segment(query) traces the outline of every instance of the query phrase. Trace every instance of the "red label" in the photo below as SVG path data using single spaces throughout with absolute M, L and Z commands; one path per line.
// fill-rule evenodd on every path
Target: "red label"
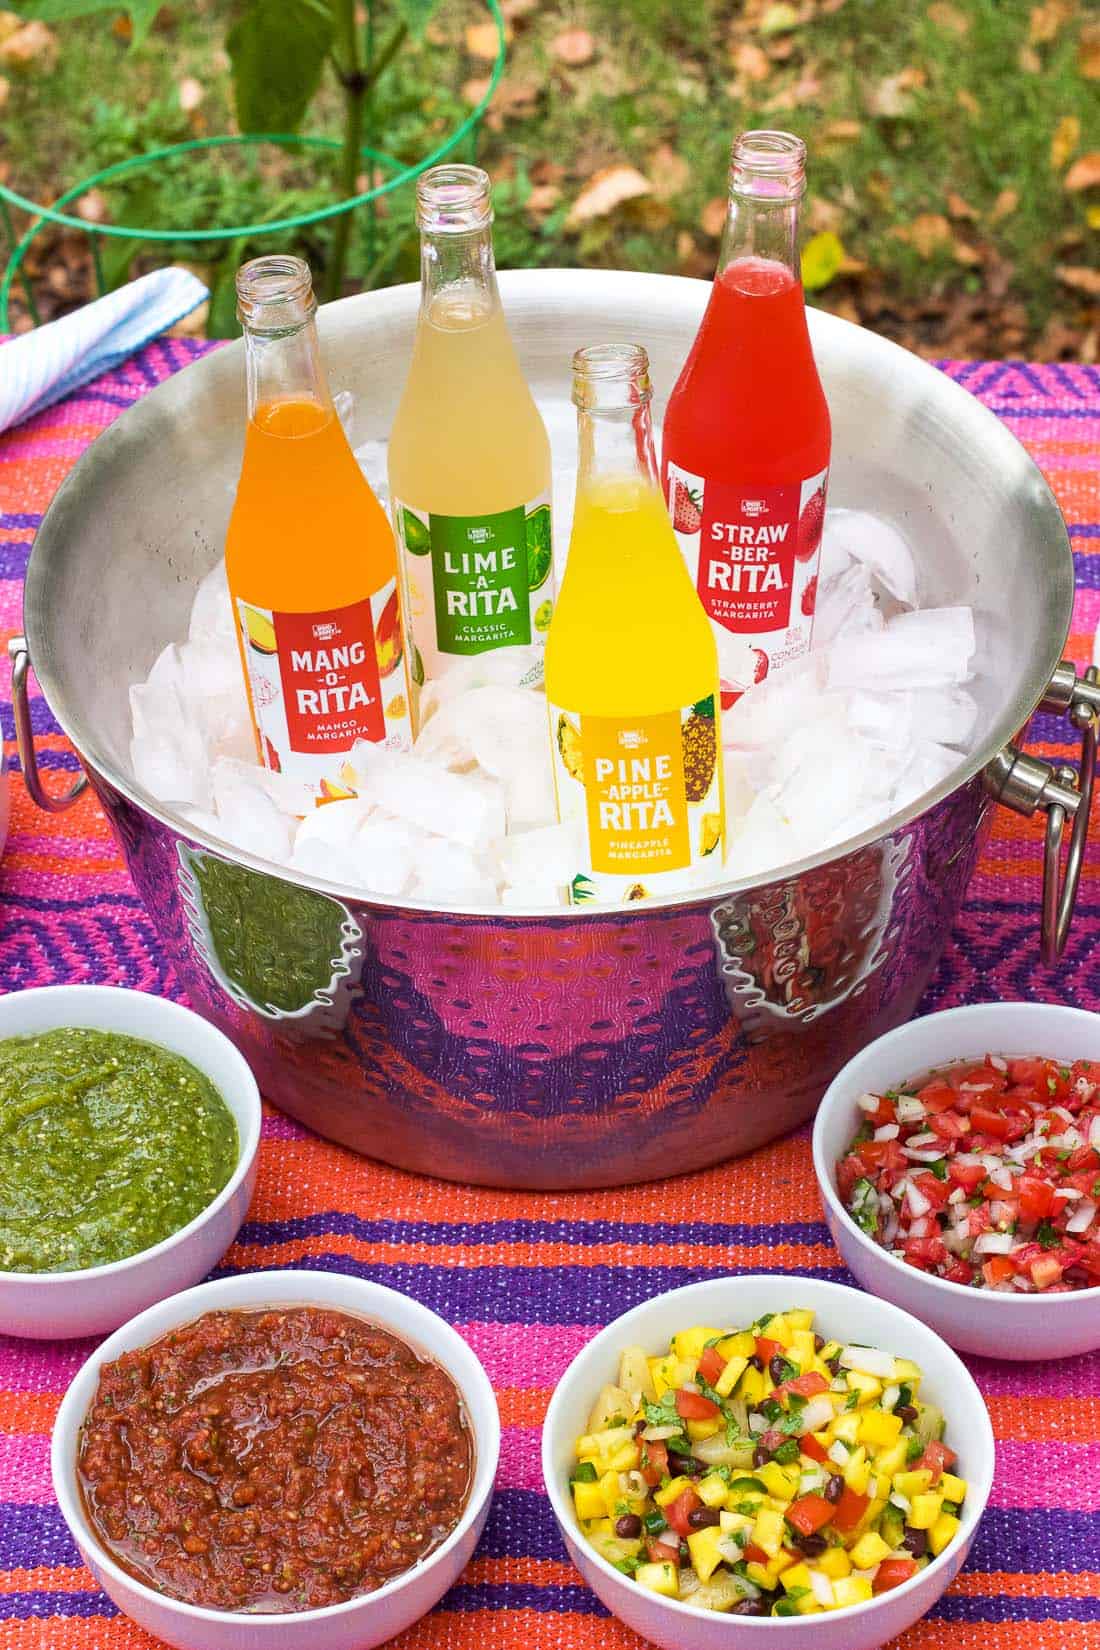
M 358 738 L 377 743 L 385 737 L 385 726 L 370 599 L 327 613 L 273 613 L 277 650 L 291 751 L 301 754 L 346 753 Z
M 721 482 L 707 481 L 703 493 L 697 588 L 706 611 L 714 621 L 734 633 L 767 633 L 784 629 L 790 622 L 792 589 L 799 525 L 800 483 L 750 491 Z

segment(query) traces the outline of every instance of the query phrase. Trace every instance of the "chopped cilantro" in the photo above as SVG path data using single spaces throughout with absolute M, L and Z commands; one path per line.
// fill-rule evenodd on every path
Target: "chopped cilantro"
M 900 1406 L 903 1407 L 910 1406 L 912 1402 L 912 1387 L 907 1383 L 901 1383 L 899 1386 L 899 1394 L 896 1407 Z
M 777 1422 L 783 1414 L 782 1407 L 778 1400 L 770 1397 L 759 1406 L 759 1411 L 769 1423 Z
M 1091 1196 L 1095 1199 L 1100 1198 L 1100 1178 L 1097 1178 L 1091 1189 Z
M 946 1181 L 948 1173 L 947 1160 L 942 1157 L 926 1165 L 938 1181 Z
M 858 1391 L 851 1391 L 848 1395 L 844 1407 L 845 1411 L 851 1411 L 857 1406 L 859 1399 L 859 1395 Z
M 776 1617 L 789 1617 L 799 1614 L 796 1595 L 804 1594 L 807 1590 L 794 1588 L 787 1595 L 776 1600 L 772 1607 L 772 1614 Z
M 614 1567 L 622 1573 L 632 1577 L 643 1561 L 638 1555 L 630 1555 L 614 1562 Z
M 773 1454 L 773 1460 L 783 1465 L 792 1463 L 798 1460 L 800 1452 L 799 1441 L 792 1437 L 786 1439 Z
M 598 1475 L 594 1463 L 589 1459 L 578 1464 L 570 1476 L 570 1483 L 589 1483 L 597 1481 Z
M 645 1515 L 643 1522 L 645 1530 L 651 1535 L 657 1535 L 667 1528 L 667 1521 L 661 1509 L 656 1509 Z
M 960 1510 L 960 1503 L 945 1499 L 942 1504 L 941 1512 L 957 1516 Z
M 778 1385 L 797 1378 L 800 1373 L 799 1367 L 785 1358 L 780 1358 L 780 1372 Z
M 1040 1224 L 1036 1234 L 1037 1240 L 1045 1250 L 1059 1247 L 1062 1239 L 1049 1220 L 1043 1220 Z
M 769 1325 L 775 1315 L 774 1313 L 765 1313 L 755 1321 L 752 1327 L 753 1333 L 757 1334 Z
M 906 1455 L 907 1463 L 917 1459 L 923 1454 L 924 1446 L 921 1439 L 914 1435 L 908 1439 Z

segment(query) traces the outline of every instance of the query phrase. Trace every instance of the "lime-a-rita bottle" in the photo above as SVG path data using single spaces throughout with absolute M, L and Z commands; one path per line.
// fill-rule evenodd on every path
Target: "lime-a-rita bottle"
M 389 441 L 389 483 L 402 558 L 408 624 L 415 647 L 414 676 L 429 680 L 448 671 L 457 660 L 499 649 L 518 649 L 516 681 L 540 682 L 546 631 L 553 607 L 550 501 L 551 459 L 547 432 L 520 368 L 501 305 L 492 255 L 490 181 L 485 171 L 466 165 L 443 165 L 427 171 L 417 183 L 417 208 L 422 244 L 421 306 L 410 370 Z
M 583 850 L 569 889 L 570 901 L 628 902 L 700 885 L 720 874 L 725 832 L 716 648 L 710 624 L 680 554 L 659 487 L 651 432 L 648 358 L 640 346 L 606 346 L 579 350 L 574 357 L 574 401 L 578 410 L 579 464 L 575 515 L 566 570 L 547 643 L 545 677 L 559 819 L 575 822 Z

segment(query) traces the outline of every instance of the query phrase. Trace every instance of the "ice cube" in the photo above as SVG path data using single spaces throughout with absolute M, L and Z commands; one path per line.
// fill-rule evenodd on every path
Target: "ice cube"
M 236 649 L 236 630 L 224 559 L 220 559 L 201 581 L 196 591 L 191 612 L 188 636 L 191 642 L 204 642 L 219 638 L 230 641 Z
M 354 838 L 354 850 L 358 880 L 366 890 L 391 897 L 407 892 L 413 882 L 416 869 L 416 858 L 424 839 L 406 824 L 377 809 L 361 825 Z
M 499 887 L 483 863 L 468 846 L 436 836 L 431 836 L 418 845 L 415 858 L 416 874 L 412 892 L 417 897 L 429 900 L 440 899 L 463 903 L 496 903 Z
M 914 730 L 917 737 L 962 748 L 967 748 L 976 728 L 978 717 L 978 707 L 974 698 L 965 688 L 951 686 L 943 688 L 928 688 L 915 691 L 909 696 L 912 704 Z
M 363 879 L 357 847 L 358 832 L 371 813 L 372 805 L 358 798 L 330 802 L 316 807 L 302 819 L 295 832 L 290 864 L 307 874 L 354 886 L 362 886 Z
M 316 838 L 311 838 L 301 843 L 296 842 L 289 863 L 290 867 L 307 876 L 358 889 L 362 888 L 363 880 L 358 858 L 348 847 L 324 842 Z
M 146 737 L 133 736 L 130 746 L 130 762 L 136 781 L 160 801 L 175 805 L 186 804 L 206 810 L 211 800 L 208 764 L 205 750 L 199 745 L 196 749 L 187 735 L 181 732 L 172 737 L 157 735 Z
M 870 693 L 856 690 L 846 698 L 847 717 L 851 728 L 874 746 L 897 752 L 908 752 L 912 749 L 915 728 L 914 715 L 915 694 L 904 692 Z
M 349 757 L 359 795 L 380 806 L 397 818 L 471 848 L 482 846 L 505 834 L 504 790 L 499 782 L 475 773 L 459 774 L 434 765 L 415 754 L 357 741 Z
M 545 697 L 540 693 L 518 688 L 483 686 L 443 700 L 417 739 L 415 754 L 461 774 L 475 768 L 503 784 L 508 830 L 522 830 L 554 820 L 555 804 Z
M 259 857 L 281 863 L 290 859 L 293 822 L 280 812 L 260 786 L 242 786 L 223 789 L 218 801 L 219 834 L 236 846 Z
M 731 878 L 755 876 L 797 859 L 802 855 L 800 839 L 790 819 L 767 791 L 757 793 L 739 829 L 728 836 L 725 866 L 726 874 Z
M 723 742 L 730 746 L 744 748 L 773 747 L 781 741 L 789 729 L 816 715 L 821 705 L 826 667 L 825 657 L 809 653 L 785 666 L 748 691 L 722 714 Z
M 830 576 L 841 570 L 846 558 L 866 567 L 884 591 L 906 606 L 915 605 L 917 591 L 914 558 L 906 540 L 894 525 L 869 512 L 837 508 L 827 511 L 823 532 L 822 571 Z
M 538 681 L 532 674 L 535 669 L 535 656 L 542 650 L 521 647 L 496 649 L 486 653 L 452 660 L 443 674 L 437 675 L 427 682 L 420 695 L 420 725 L 421 734 L 443 705 L 474 690 L 486 687 L 506 689 L 537 689 Z
M 828 657 L 828 684 L 830 688 L 907 689 L 949 686 L 968 680 L 974 647 L 973 613 L 966 607 L 950 607 L 898 614 L 877 634 L 847 636 L 843 647 L 832 649 Z
M 820 651 L 833 646 L 840 638 L 880 631 L 884 625 L 884 617 L 876 602 L 868 569 L 853 561 L 841 575 L 821 584 L 813 626 L 813 648 Z
M 519 894 L 535 887 L 564 889 L 577 871 L 583 851 L 583 831 L 572 823 L 555 824 L 507 835 L 500 844 L 498 862 L 503 880 Z
M 223 756 L 244 760 L 255 755 L 255 742 L 237 645 L 234 639 L 213 637 L 184 644 L 180 649 L 181 697 L 185 715 L 198 727 L 211 759 Z
M 900 811 L 921 799 L 959 769 L 964 759 L 959 752 L 933 741 L 925 741 L 917 749 L 911 762 L 899 778 L 894 795 L 892 811 Z

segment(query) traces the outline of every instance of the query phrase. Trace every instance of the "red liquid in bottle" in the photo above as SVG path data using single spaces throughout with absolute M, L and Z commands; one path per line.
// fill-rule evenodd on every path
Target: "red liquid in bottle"
M 770 192 L 757 202 L 750 194 L 736 198 L 723 263 L 694 344 L 671 397 L 664 424 L 662 475 L 674 528 L 717 637 L 724 706 L 774 669 L 804 654 L 810 645 L 831 438 L 830 417 L 811 349 L 802 290 L 794 255 L 798 196 L 778 199 Z

